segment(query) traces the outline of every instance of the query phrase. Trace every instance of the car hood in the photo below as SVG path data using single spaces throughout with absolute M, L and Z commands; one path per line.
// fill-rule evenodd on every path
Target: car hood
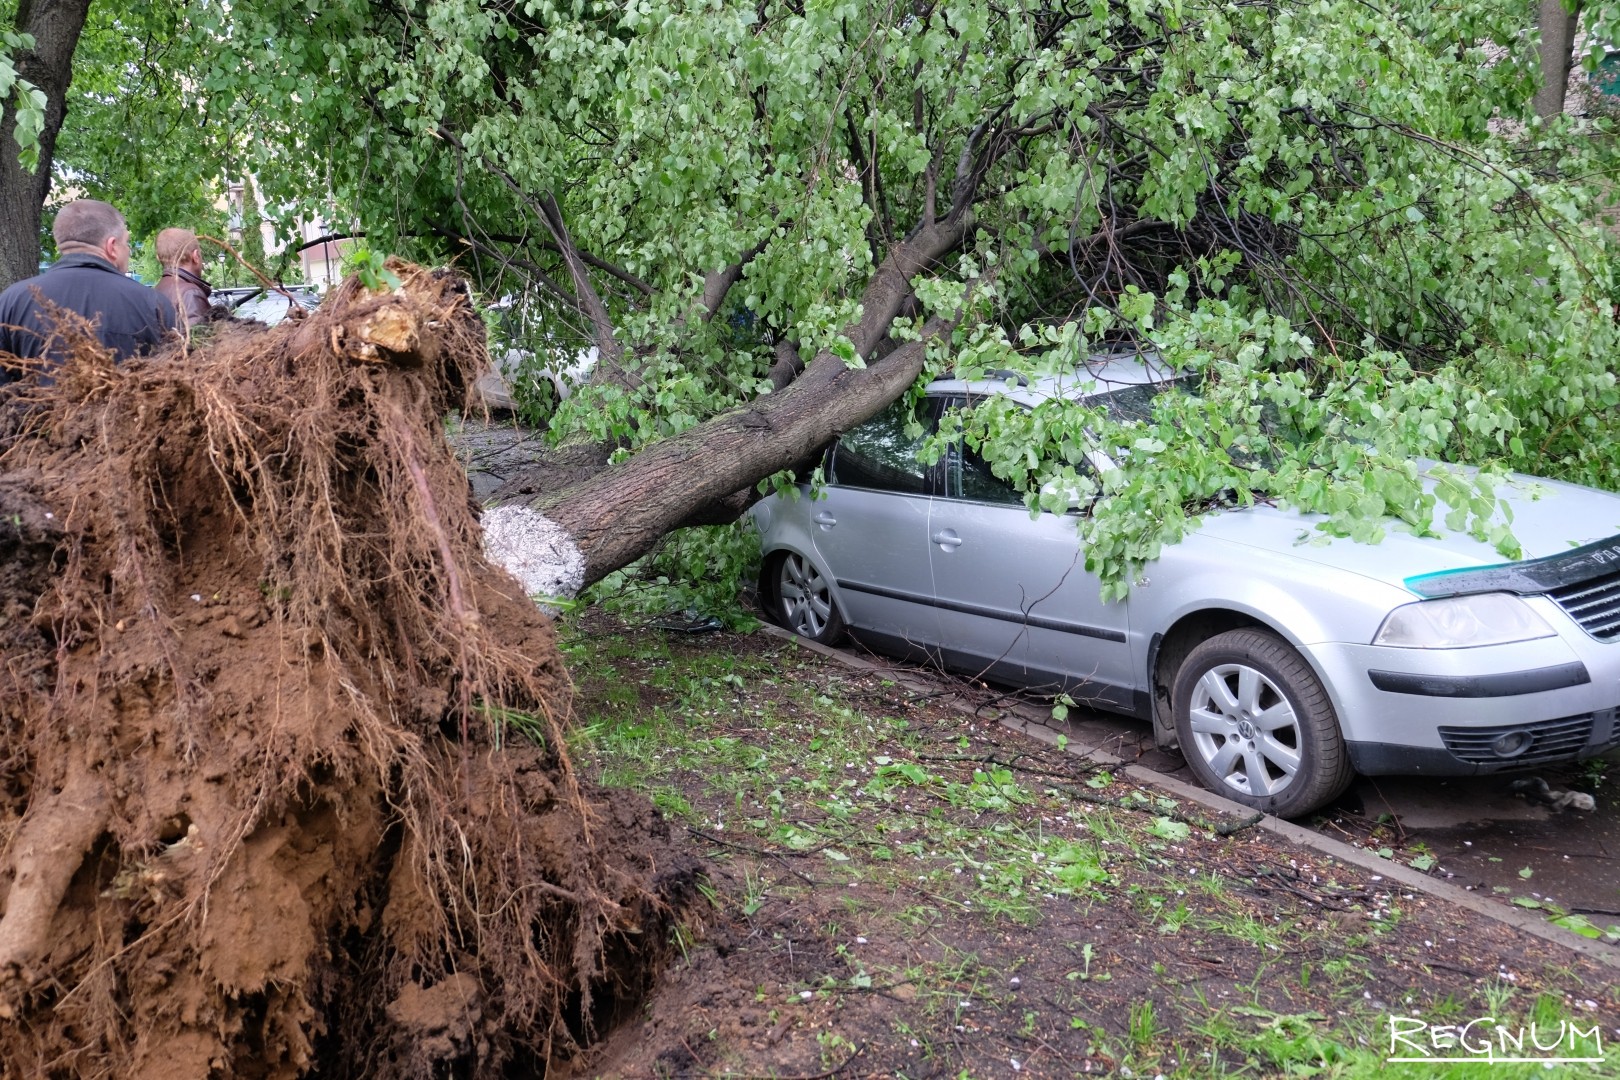
M 1594 561 L 1620 569 L 1620 496 L 1596 489 L 1517 474 L 1496 487 L 1496 498 L 1511 510 L 1511 531 L 1523 550 L 1520 563 L 1508 560 L 1492 545 L 1444 526 L 1447 507 L 1437 502 L 1433 524 L 1438 537 L 1416 536 L 1399 522 L 1390 522 L 1383 541 L 1373 544 L 1328 537 L 1315 528 L 1324 516 L 1262 505 L 1207 516 L 1201 530 L 1211 538 L 1279 554 L 1371 578 L 1429 596 L 1478 591 L 1488 587 L 1525 589 L 1497 576 L 1461 573 L 1491 567 L 1520 566 L 1534 559 L 1561 563 L 1560 557 L 1582 555 L 1581 562 Z M 1442 574 L 1440 579 L 1420 585 L 1410 579 Z M 1425 484 L 1432 491 L 1435 482 L 1431 476 Z

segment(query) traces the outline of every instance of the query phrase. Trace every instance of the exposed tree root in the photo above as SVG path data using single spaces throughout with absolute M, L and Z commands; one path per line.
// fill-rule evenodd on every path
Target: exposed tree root
M 36 981 L 32 967 L 46 950 L 53 918 L 72 880 L 108 820 L 109 799 L 102 783 L 79 764 L 75 766 L 58 793 L 36 801 L 10 844 L 10 862 L 13 878 L 0 928 L 0 1019 L 13 1019 L 17 1012 L 12 987 Z
M 25 386 L 26 417 L 0 457 L 0 556 L 0 873 L 0 1037 L 0 1075 L 55 1077 L 493 1076 L 546 1070 L 634 1011 L 664 957 L 665 925 L 690 895 L 694 866 L 669 845 L 663 824 L 644 800 L 605 795 L 577 777 L 564 749 L 570 690 L 546 619 L 506 574 L 486 563 L 465 477 L 443 438 L 441 418 L 484 362 L 482 329 L 456 277 L 395 264 L 402 288 L 377 294 L 349 281 L 307 320 L 270 330 L 219 323 L 188 350 L 114 367 L 84 337 L 51 386 Z M 537 742 L 507 726 L 520 713 Z

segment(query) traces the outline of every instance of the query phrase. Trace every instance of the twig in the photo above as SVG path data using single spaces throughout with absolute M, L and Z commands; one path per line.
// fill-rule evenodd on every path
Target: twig
M 915 759 L 922 761 L 973 762 L 995 765 L 1038 778 L 1048 778 L 1057 776 L 1072 777 L 1076 772 L 1085 776 L 1108 770 L 1108 766 L 1095 762 L 1076 769 L 1059 770 L 1046 766 L 1019 764 L 1020 759 L 1032 756 L 1021 752 L 1010 761 L 992 754 L 971 755 L 917 754 Z
M 775 851 L 757 848 L 729 841 L 704 832 L 691 826 L 687 826 L 688 833 L 725 847 L 761 858 L 774 858 L 784 863 L 783 869 L 798 878 L 812 888 L 819 887 L 824 884 L 789 865 L 786 861 L 790 856 L 805 857 L 825 849 L 820 847 L 811 851 Z
M 1309 903 L 1334 911 L 1348 911 L 1348 905 L 1331 902 L 1324 896 L 1310 891 L 1288 881 L 1283 873 L 1270 867 L 1261 866 L 1254 873 L 1254 884 L 1259 885 L 1259 878 L 1269 878 L 1285 891 Z
M 1235 822 L 1228 822 L 1218 825 L 1196 815 L 1188 814 L 1175 808 L 1164 808 L 1153 802 L 1142 802 L 1124 797 L 1113 798 L 1099 795 L 1065 784 L 1050 784 L 1050 788 L 1085 802 L 1107 807 L 1149 813 L 1159 816 L 1163 816 L 1190 826 L 1211 832 L 1218 836 L 1229 837 L 1252 827 L 1264 820 L 1266 815 L 1257 811 L 1249 817 Z
M 818 848 L 802 851 L 775 851 L 733 842 L 688 825 L 686 830 L 692 835 L 729 848 L 762 857 L 804 857 L 818 853 L 825 848 Z
M 249 262 L 227 242 L 212 236 L 204 234 L 198 236 L 198 240 L 206 240 L 225 250 L 252 273 L 266 290 L 277 292 L 283 295 L 292 303 L 297 304 L 297 298 L 284 287 L 278 283 L 274 282 L 259 269 Z

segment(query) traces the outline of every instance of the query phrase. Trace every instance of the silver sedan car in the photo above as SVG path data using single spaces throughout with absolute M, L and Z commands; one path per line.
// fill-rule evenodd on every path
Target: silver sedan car
M 762 603 L 775 621 L 806 638 L 831 644 L 848 631 L 877 649 L 1151 721 L 1159 745 L 1179 747 L 1204 785 L 1251 807 L 1285 816 L 1304 815 L 1341 795 L 1354 773 L 1460 775 L 1514 770 L 1585 759 L 1620 743 L 1620 495 L 1552 481 L 1517 476 L 1501 489 L 1526 558 L 1506 565 L 1494 548 L 1436 522 L 1437 538 L 1392 530 L 1381 544 L 1297 542 L 1314 518 L 1268 505 L 1217 512 L 1152 564 L 1123 601 L 1106 601 L 1086 567 L 1072 515 L 1045 513 L 1032 519 L 1020 496 L 961 442 L 931 466 L 920 463 L 914 420 L 934 424 L 947 408 L 998 392 L 1030 405 L 1055 393 L 1134 410 L 1166 385 L 1163 374 L 1134 356 L 1094 362 L 1084 384 L 936 381 L 920 407 L 905 399 L 827 448 L 822 489 L 768 497 L 751 511 L 763 539 Z

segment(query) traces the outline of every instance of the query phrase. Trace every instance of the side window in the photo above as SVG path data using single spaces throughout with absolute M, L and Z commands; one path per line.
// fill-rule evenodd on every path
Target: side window
M 987 461 L 960 439 L 952 446 L 949 456 L 950 467 L 948 478 L 944 486 L 946 497 L 985 504 L 1026 506 L 1024 495 L 1011 484 L 995 475 Z M 1083 473 L 1095 479 L 1095 472 L 1089 464 L 1082 464 L 1076 467 Z M 944 403 L 946 407 L 960 407 L 965 402 L 959 398 Z
M 931 469 L 918 460 L 917 452 L 923 441 L 923 433 L 913 436 L 906 433 L 906 425 L 914 416 L 923 423 L 925 431 L 932 427 L 931 409 L 925 405 L 920 413 L 909 398 L 903 398 L 872 419 L 840 437 L 832 454 L 831 482 L 837 485 L 920 495 L 932 494 Z
M 950 449 L 949 458 L 950 465 L 945 489 L 946 497 L 989 504 L 1023 505 L 1023 496 L 1007 482 L 995 476 L 989 464 L 959 437 Z M 960 408 L 977 402 L 970 398 L 954 397 L 943 402 L 943 409 Z
M 964 443 L 958 443 L 953 453 L 959 464 L 959 468 L 953 470 L 953 481 L 949 486 L 950 496 L 976 502 L 1024 505 L 1022 495 L 1009 484 L 994 475 L 988 463 Z

